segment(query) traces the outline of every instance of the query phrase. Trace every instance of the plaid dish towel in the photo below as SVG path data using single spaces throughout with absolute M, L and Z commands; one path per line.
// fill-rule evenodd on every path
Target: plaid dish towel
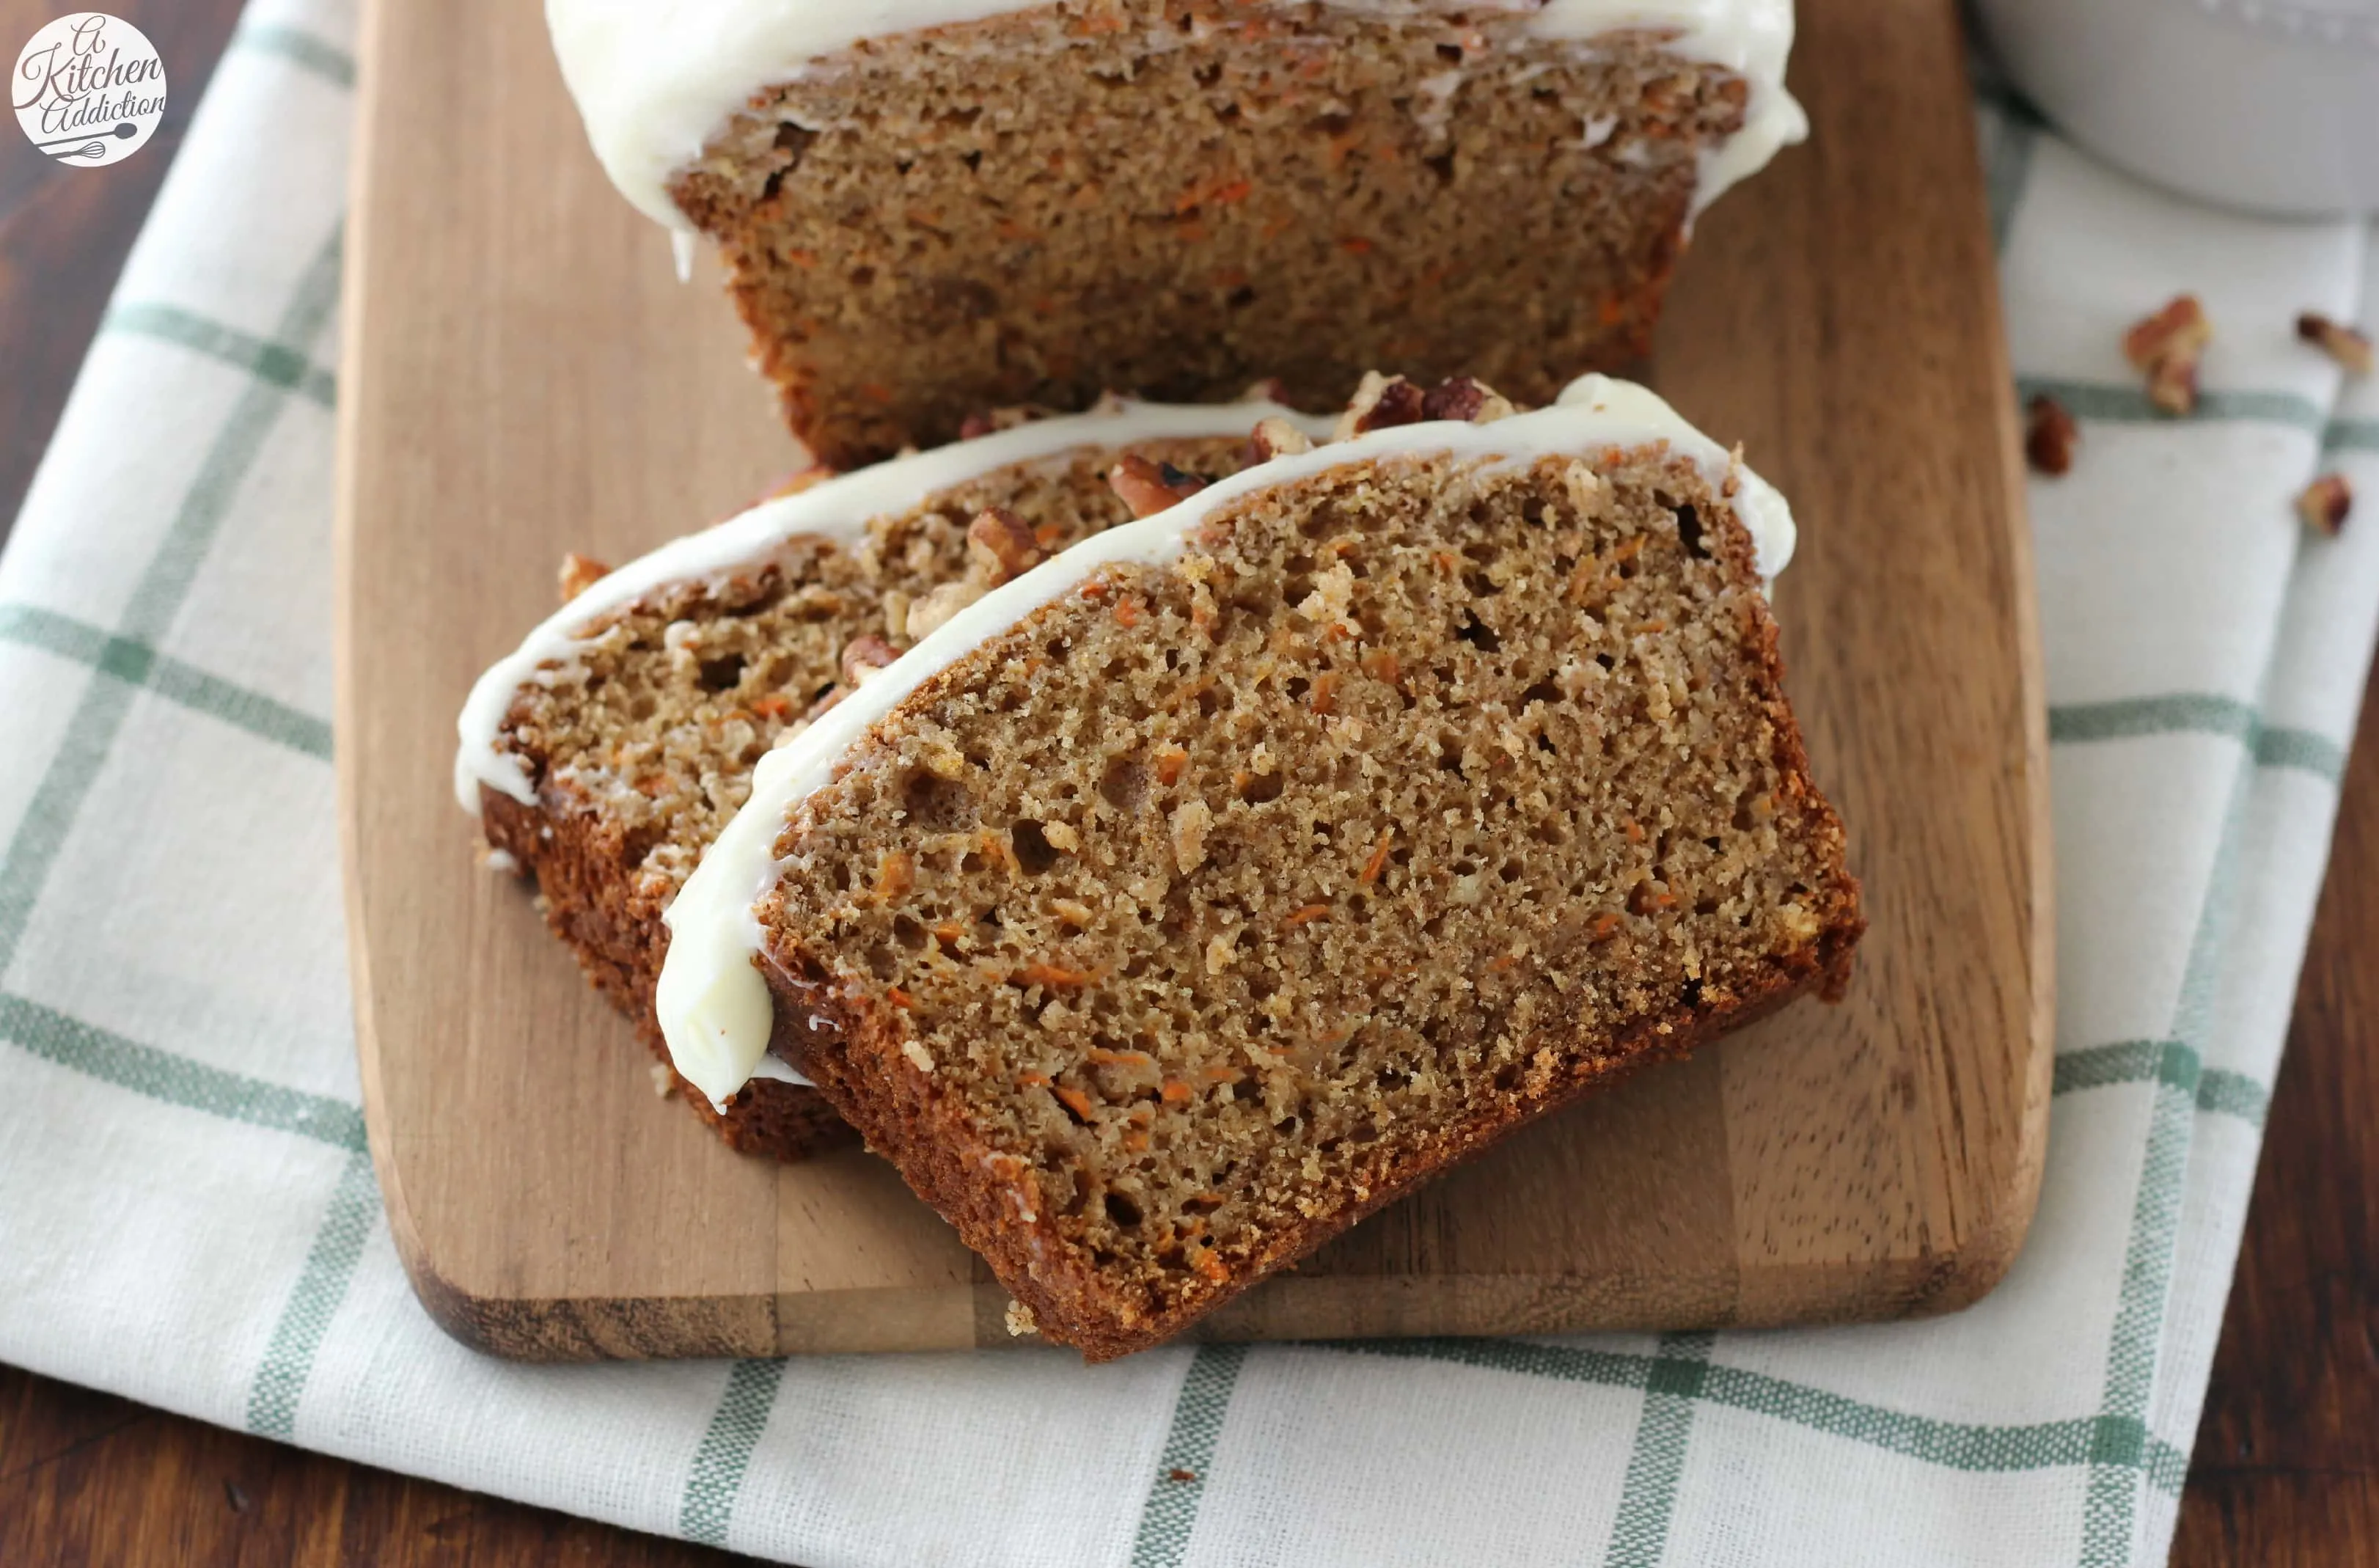
M 359 1115 L 343 941 L 331 749 L 330 470 L 352 18 L 340 0 L 255 0 L 131 260 L 0 571 L 0 1359 L 305 1446 L 628 1525 L 815 1565 L 1309 1563 L 2108 1564 L 2158 1562 L 2168 1549 L 2379 606 L 2379 384 L 2354 384 L 2290 335 L 2300 308 L 2379 326 L 2379 271 L 2363 225 L 2266 223 L 2197 210 L 2110 175 L 2010 110 L 1982 106 L 2016 364 L 2082 418 L 2076 468 L 2032 489 L 2051 694 L 2062 981 L 2052 1133 L 2037 1223 L 2013 1275 L 1976 1309 L 1942 1321 L 1854 1330 L 1168 1350 L 1088 1370 L 1063 1353 L 536 1368 L 484 1359 L 444 1338 L 411 1298 L 381 1217 Z M 2154 418 L 2116 344 L 2129 320 L 2181 288 L 2202 294 L 2219 329 L 2197 418 Z M 2289 499 L 2329 466 L 2352 476 L 2370 513 L 2333 541 L 2302 531 Z

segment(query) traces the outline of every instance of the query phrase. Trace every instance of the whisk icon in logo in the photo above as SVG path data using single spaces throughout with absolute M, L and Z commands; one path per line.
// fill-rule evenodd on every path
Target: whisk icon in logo
M 21 50 L 11 82 L 11 101 L 21 129 L 39 151 L 64 164 L 93 167 L 119 162 L 142 147 L 163 120 L 167 89 L 161 59 L 151 42 L 132 24 L 102 12 L 65 15 L 44 25 Z

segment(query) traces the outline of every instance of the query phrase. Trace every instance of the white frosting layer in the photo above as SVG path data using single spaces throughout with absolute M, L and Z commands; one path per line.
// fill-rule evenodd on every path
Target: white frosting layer
M 860 538 L 872 520 L 913 509 L 933 494 L 1008 465 L 1085 449 L 1153 440 L 1241 435 L 1265 416 L 1285 416 L 1316 437 L 1326 433 L 1330 423 L 1261 399 L 1210 405 L 1172 405 L 1117 399 L 1082 415 L 1033 421 L 1007 430 L 871 466 L 767 501 L 701 532 L 681 537 L 607 574 L 536 627 L 514 652 L 489 668 L 477 681 L 458 718 L 454 787 L 462 809 L 477 815 L 482 784 L 533 806 L 536 793 L 519 758 L 500 744 L 501 728 L 520 690 L 564 677 L 590 625 L 664 587 L 718 580 L 758 561 L 796 536 L 817 537 L 846 545 Z
M 1714 485 L 1735 480 L 1734 511 L 1753 537 L 1762 575 L 1772 579 L 1790 561 L 1796 531 L 1784 498 L 1645 388 L 1597 375 L 1572 382 L 1553 406 L 1483 425 L 1441 421 L 1395 427 L 1266 463 L 1209 487 L 1166 511 L 1088 539 L 969 606 L 803 731 L 760 760 L 748 801 L 710 849 L 665 916 L 672 935 L 657 994 L 658 1012 L 677 1071 L 722 1104 L 760 1068 L 774 1022 L 771 997 L 755 961 L 765 942 L 754 908 L 779 877 L 775 843 L 793 809 L 830 780 L 851 748 L 928 678 L 1111 564 L 1165 564 L 1179 557 L 1190 532 L 1210 514 L 1252 494 L 1348 464 L 1403 455 L 1448 455 L 1496 465 L 1658 442 L 1697 462 Z
M 668 197 L 667 185 L 757 91 L 800 78 L 812 63 L 863 41 L 1030 9 L 1033 0 L 547 0 L 548 21 L 560 64 L 600 161 L 624 196 L 655 220 L 678 231 L 690 226 Z M 1794 26 L 1792 0 L 1485 0 L 1467 9 L 1532 11 L 1528 31 L 1540 38 L 1572 42 L 1623 29 L 1674 30 L 1674 53 L 1741 75 L 1752 88 L 1745 126 L 1724 147 L 1705 155 L 1696 211 L 1806 134 L 1806 118 L 1782 84 Z M 1413 0 L 1323 0 L 1348 8 L 1409 16 L 1424 8 Z
M 860 539 L 871 520 L 912 510 L 936 492 L 1013 464 L 1153 440 L 1239 435 L 1268 416 L 1285 417 L 1318 440 L 1333 423 L 1260 398 L 1225 404 L 1167 405 L 1117 399 L 1083 415 L 1041 420 L 839 476 L 791 496 L 768 501 L 710 528 L 671 542 L 604 576 L 534 629 L 515 651 L 482 673 L 458 718 L 453 781 L 459 804 L 477 816 L 482 784 L 531 806 L 537 795 L 520 758 L 501 744 L 501 726 L 523 688 L 567 678 L 588 627 L 654 592 L 685 584 L 715 582 L 766 558 L 795 537 L 817 537 L 846 545 Z M 740 1063 L 732 1086 L 717 1092 L 714 1079 L 691 1080 L 720 1104 L 753 1076 L 808 1082 L 782 1061 L 764 1055 L 771 1018 L 766 989 L 726 987 L 716 999 L 688 998 L 664 976 L 664 992 L 696 1030 L 715 1028 L 741 1041 L 757 1030 L 762 1048 Z M 726 831 L 731 835 L 747 819 L 739 815 Z

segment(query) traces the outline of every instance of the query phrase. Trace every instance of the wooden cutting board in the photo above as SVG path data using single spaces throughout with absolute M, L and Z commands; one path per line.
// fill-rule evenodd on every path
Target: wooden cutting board
M 2002 1276 L 2027 1229 L 2041 1174 L 2050 1076 L 2051 928 L 2044 703 L 2011 393 L 1960 40 L 1948 0 L 1804 0 L 1792 81 L 1813 115 L 1813 139 L 1713 209 L 1684 268 L 1656 361 L 1658 387 L 1793 498 L 1804 532 L 1778 597 L 1793 694 L 1817 776 L 1848 823 L 1873 924 L 1842 1006 L 1805 1002 L 1714 1049 L 1542 1123 L 1205 1321 L 1202 1334 L 1246 1339 L 1761 1324 L 1890 1317 L 1967 1304 Z M 526 891 L 474 863 L 475 827 L 448 792 L 454 715 L 474 677 L 549 609 L 563 551 L 619 561 L 736 508 L 796 464 L 711 273 L 677 284 L 664 237 L 604 182 L 562 90 L 532 0 L 409 0 L 369 7 L 342 375 L 339 758 L 358 1040 L 371 1144 L 398 1248 L 429 1311 L 463 1339 L 502 1354 L 553 1359 L 1004 1345 L 1004 1294 L 945 1224 L 862 1152 L 785 1168 L 731 1155 L 682 1106 L 655 1099 L 643 1050 L 543 928 Z

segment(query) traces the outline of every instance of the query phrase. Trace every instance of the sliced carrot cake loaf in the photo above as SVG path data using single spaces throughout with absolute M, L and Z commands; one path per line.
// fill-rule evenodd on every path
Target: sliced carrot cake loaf
M 1222 476 L 1237 469 L 1257 420 L 1289 417 L 1280 405 L 1258 402 L 1202 407 L 1115 404 L 1087 415 L 1036 421 L 811 486 L 661 549 L 582 588 L 477 682 L 460 718 L 455 782 L 463 808 L 481 818 L 488 842 L 537 883 L 551 927 L 666 1062 L 651 1000 L 669 937 L 661 916 L 717 832 L 744 801 L 754 763 L 961 607 L 1062 547 L 1132 516 L 1106 476 L 1127 456 L 1153 475 Z M 686 1097 L 737 1149 L 791 1159 L 843 1129 L 832 1112 L 782 1059 L 762 1055 L 731 1091 Z
M 1184 400 L 1227 395 L 1259 375 L 1278 375 L 1299 407 L 1338 407 L 1367 367 L 1392 364 L 1427 380 L 1473 373 L 1518 399 L 1541 403 L 1581 368 L 1615 368 L 1642 352 L 1695 214 L 1805 129 L 1782 80 L 1794 22 L 1790 0 L 887 0 L 864 6 L 816 0 L 547 0 L 553 43 L 596 151 L 621 190 L 689 245 L 697 233 L 716 241 L 755 350 L 798 435 L 841 465 L 953 437 L 968 410 L 1012 404 L 1076 408 L 1107 387 Z
M 1280 454 L 1208 487 L 1117 472 L 1152 514 L 1081 544 L 976 601 L 758 767 L 750 798 L 677 899 L 659 1020 L 680 1072 L 725 1100 L 770 1050 L 801 1069 L 989 1263 L 1045 1333 L 1105 1358 L 1152 1345 L 1454 1162 L 1640 1061 L 1675 1054 L 1811 990 L 1839 995 L 1863 923 L 1839 821 L 1808 777 L 1762 585 L 1790 552 L 1793 522 L 1779 495 L 1642 389 L 1589 376 L 1531 414 L 1474 386 L 1370 381 L 1334 443 Z

